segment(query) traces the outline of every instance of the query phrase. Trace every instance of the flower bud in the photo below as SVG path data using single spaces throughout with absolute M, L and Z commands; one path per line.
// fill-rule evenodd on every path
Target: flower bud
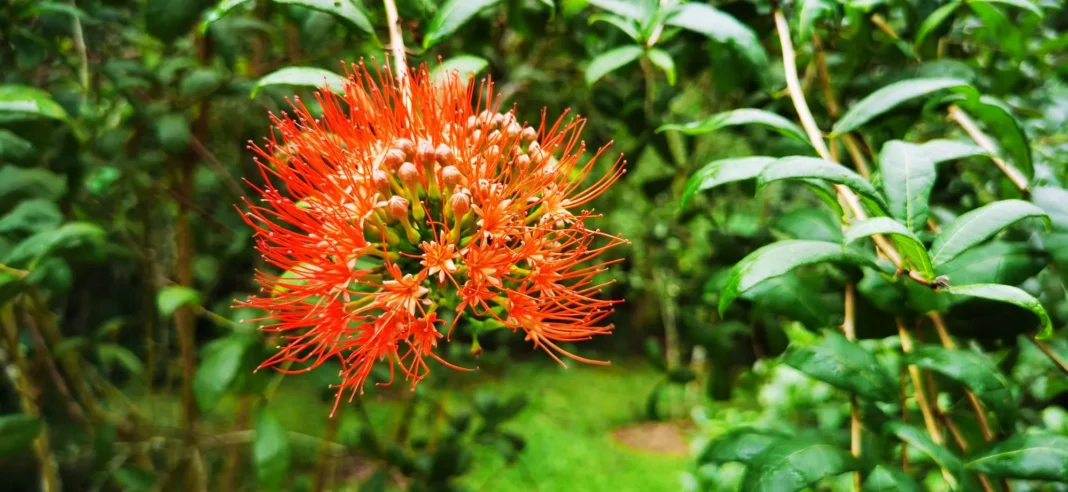
M 486 150 L 484 154 L 487 162 L 496 162 L 500 159 L 501 155 L 501 151 L 499 146 L 495 145 L 490 145 Z
M 419 181 L 419 172 L 416 166 L 410 162 L 404 162 L 398 169 L 397 174 L 403 184 L 407 187 L 415 186 Z
M 375 188 L 380 192 L 388 196 L 390 192 L 390 185 L 388 175 L 385 171 L 377 169 L 372 171 L 372 181 Z
M 449 165 L 442 169 L 442 181 L 447 189 L 451 189 L 460 184 L 464 178 L 463 174 L 454 166 Z
M 471 137 L 471 141 L 475 142 L 479 142 L 480 141 L 482 136 L 482 131 L 479 129 L 477 129 L 472 132 Z
M 521 126 L 514 121 L 506 126 L 504 134 L 508 141 L 513 141 L 521 134 L 522 130 Z
M 478 124 L 478 119 L 474 116 L 469 116 L 466 126 L 468 130 L 471 130 L 475 128 Z
M 464 193 L 457 193 L 450 196 L 448 204 L 456 218 L 463 217 L 470 209 L 470 198 L 468 194 Z
M 521 154 L 516 157 L 515 162 L 516 166 L 520 169 L 525 169 L 529 168 L 531 161 L 530 157 L 525 154 Z
M 415 145 L 411 140 L 404 138 L 400 138 L 394 141 L 394 147 L 404 153 L 404 158 L 406 159 L 413 156 L 416 149 Z
M 395 195 L 387 201 L 386 207 L 391 215 L 398 218 L 407 218 L 408 214 L 409 202 L 408 200 L 398 195 Z
M 537 131 L 532 127 L 528 126 L 523 129 L 521 133 L 521 138 L 523 143 L 529 144 L 535 141 L 537 137 Z
M 439 144 L 435 150 L 435 157 L 438 162 L 443 166 L 448 166 L 452 164 L 453 160 L 453 152 L 451 147 L 443 143 Z
M 492 131 L 491 131 L 487 138 L 489 142 L 497 142 L 500 138 L 502 133 L 498 130 L 494 130 Z
M 491 124 L 494 127 L 500 127 L 505 121 L 505 116 L 499 113 L 495 115 L 494 114 Z
M 385 165 L 387 169 L 396 169 L 396 167 L 403 163 L 405 159 L 405 153 L 397 148 L 392 148 L 387 150 L 383 156 L 382 161 Z
M 424 166 L 430 165 L 434 163 L 436 157 L 435 153 L 435 149 L 433 145 L 429 140 L 421 139 L 418 144 L 415 158 L 416 162 Z

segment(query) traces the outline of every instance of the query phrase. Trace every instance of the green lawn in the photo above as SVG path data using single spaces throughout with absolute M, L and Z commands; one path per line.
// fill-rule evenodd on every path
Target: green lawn
M 463 482 L 474 490 L 501 491 L 570 490 L 624 492 L 631 491 L 676 491 L 680 489 L 680 473 L 691 463 L 688 457 L 656 454 L 625 447 L 612 437 L 612 430 L 640 420 L 648 392 L 659 376 L 639 360 L 605 367 L 571 363 L 568 370 L 548 361 L 518 363 L 497 376 L 487 372 L 455 373 L 457 388 L 449 399 L 454 405 L 480 391 L 490 391 L 501 398 L 523 392 L 529 399 L 529 405 L 504 427 L 526 438 L 526 447 L 518 461 L 510 465 L 488 448 L 477 451 L 474 467 Z M 323 436 L 330 406 L 323 401 L 317 375 L 285 377 L 271 401 L 271 409 L 288 430 L 317 437 Z M 366 407 L 381 436 L 392 433 L 403 408 L 403 400 L 371 397 L 366 400 Z M 171 395 L 158 395 L 151 398 L 138 398 L 140 406 L 158 421 L 177 419 L 177 400 Z M 218 432 L 231 431 L 236 405 L 234 398 L 227 396 L 204 417 L 207 426 Z M 354 411 L 345 411 L 338 435 L 355 435 L 361 425 Z

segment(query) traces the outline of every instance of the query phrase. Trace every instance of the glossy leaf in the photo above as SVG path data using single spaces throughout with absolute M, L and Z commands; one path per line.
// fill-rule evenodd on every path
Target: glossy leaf
M 847 245 L 852 242 L 862 238 L 880 234 L 891 236 L 904 258 L 911 264 L 911 268 L 922 273 L 928 279 L 934 278 L 934 269 L 923 244 L 914 233 L 898 222 L 888 217 L 877 217 L 855 222 L 844 232 L 844 241 Z
M 655 7 L 652 3 L 646 0 L 588 0 L 589 4 L 622 17 L 635 20 L 641 22 L 648 20 L 653 14 Z
M 585 80 L 587 85 L 592 85 L 606 75 L 626 65 L 635 61 L 642 55 L 643 51 L 641 47 L 633 45 L 629 45 L 610 50 L 595 57 L 589 64 L 585 72 Z
M 741 297 L 751 301 L 761 310 L 765 310 L 791 318 L 800 322 L 811 328 L 816 329 L 828 325 L 830 314 L 828 307 L 818 291 L 805 284 L 797 275 L 787 274 L 765 280 L 744 293 Z
M 768 492 L 799 491 L 825 478 L 856 470 L 861 466 L 858 461 L 846 451 L 833 444 L 799 439 L 787 439 L 775 442 L 751 461 L 740 490 L 747 492 Z
M 786 273 L 799 267 L 827 262 L 847 263 L 863 266 L 875 266 L 874 260 L 850 251 L 844 251 L 839 244 L 829 242 L 802 240 L 786 240 L 767 245 L 749 254 L 732 268 L 721 294 L 719 309 L 721 315 L 738 296 L 763 281 Z
M 195 290 L 189 287 L 183 286 L 169 286 L 160 290 L 157 296 L 157 306 L 161 315 L 165 317 L 170 317 L 181 307 L 187 305 L 200 305 L 202 301 L 200 294 Z
M 929 199 L 936 180 L 935 162 L 929 158 L 917 145 L 895 140 L 885 143 L 879 154 L 879 167 L 881 178 L 881 187 L 885 196 L 890 215 L 904 222 L 905 226 L 908 230 L 919 230 L 925 225 L 929 212 Z
M 646 55 L 652 64 L 664 71 L 670 86 L 674 86 L 676 82 L 676 75 L 675 64 L 670 54 L 662 50 L 653 48 L 647 51 Z
M 759 109 L 745 108 L 715 114 L 701 121 L 679 124 L 665 124 L 658 128 L 657 132 L 668 131 L 679 131 L 688 135 L 698 135 L 712 132 L 728 126 L 753 125 L 762 126 L 807 144 L 808 140 L 803 130 L 791 121 L 777 114 Z
M 590 16 L 587 23 L 591 25 L 597 22 L 606 22 L 614 26 L 624 32 L 629 37 L 636 42 L 641 42 L 642 36 L 636 21 L 632 19 L 619 16 L 607 13 L 599 13 Z
M 968 469 L 991 476 L 1028 480 L 1039 480 L 1061 482 L 1068 482 L 1068 436 L 1047 432 L 1032 432 L 1012 436 L 1001 442 L 966 465 Z
M 906 363 L 928 370 L 937 372 L 966 386 L 991 410 L 998 415 L 998 421 L 1004 430 L 1011 430 L 1014 423 L 1016 403 L 1012 393 L 1012 383 L 998 369 L 995 363 L 987 356 L 973 351 L 960 349 L 949 349 L 935 345 L 919 345 L 910 353 L 906 355 Z
M 959 458 L 947 449 L 934 443 L 924 430 L 901 422 L 890 422 L 886 428 L 900 439 L 929 457 L 940 467 L 949 472 L 948 482 L 951 488 L 957 490 L 968 490 L 961 488 L 966 478 L 963 464 Z
M 1037 206 L 1047 213 L 1050 219 L 1053 230 L 1068 232 L 1068 190 L 1062 188 L 1051 186 L 1041 186 L 1031 189 L 1031 201 Z
M 976 3 L 995 4 L 1001 4 L 1027 10 L 1041 17 L 1043 16 L 1042 10 L 1030 0 L 968 0 L 968 3 L 972 4 Z
M 832 135 L 839 135 L 853 131 L 862 126 L 869 121 L 905 103 L 941 90 L 968 86 L 967 82 L 959 79 L 945 78 L 922 78 L 899 81 L 877 90 L 851 106 L 847 112 L 837 121 L 833 127 Z
M 805 239 L 834 242 L 841 242 L 844 238 L 839 219 L 823 208 L 808 207 L 799 208 L 775 217 L 770 226 L 772 230 L 784 233 L 793 239 Z
M 699 33 L 717 41 L 735 46 L 753 67 L 758 70 L 763 70 L 768 64 L 768 56 L 755 32 L 750 28 L 730 15 L 716 9 L 709 5 L 693 2 L 689 2 L 678 6 L 676 11 L 666 19 L 667 25 L 678 27 Z
M 42 168 L 24 168 L 11 165 L 0 166 L 0 210 L 8 210 L 22 200 L 29 198 L 37 198 L 55 202 L 66 193 L 67 185 L 64 177 Z
M 219 20 L 237 8 L 240 7 L 253 4 L 253 0 L 222 0 L 214 7 L 206 12 L 203 18 L 200 28 L 201 33 L 205 32 L 208 27 L 213 23 Z
M 202 360 L 196 370 L 193 384 L 194 394 L 199 408 L 206 410 L 210 409 L 225 393 L 237 375 L 245 353 L 250 346 L 249 339 L 237 334 L 214 340 L 202 349 Z
M 440 80 L 445 76 L 454 72 L 458 73 L 460 78 L 465 80 L 475 76 L 487 68 L 489 61 L 481 57 L 470 55 L 458 55 L 453 57 L 446 59 L 438 66 L 431 71 L 430 76 L 432 80 Z
M 1034 172 L 1030 144 L 1022 127 L 1009 106 L 1002 101 L 991 96 L 984 95 L 977 98 L 968 98 L 958 103 L 969 111 L 973 116 L 984 124 L 989 132 L 1008 154 L 1012 161 L 1012 165 L 1022 172 L 1028 179 L 1033 178 Z
M 953 286 L 949 288 L 945 292 L 957 295 L 975 297 L 1009 303 L 1031 311 L 1038 317 L 1041 324 L 1041 329 L 1035 338 L 1048 339 L 1053 333 L 1052 321 L 1040 301 L 1021 289 L 1012 286 L 997 284 L 973 284 L 975 285 Z
M 849 341 L 838 332 L 827 330 L 822 339 L 815 343 L 803 345 L 792 344 L 782 358 L 784 363 L 816 379 L 848 392 L 856 394 L 866 400 L 892 402 L 898 399 L 898 389 L 894 379 L 880 363 L 872 353 Z
M 807 42 L 811 37 L 815 24 L 820 20 L 824 18 L 834 16 L 837 11 L 837 7 L 836 2 L 829 0 L 800 0 L 796 5 L 795 9 L 797 17 L 798 33 L 798 37 L 803 42 Z
M 1020 200 L 1001 200 L 967 212 L 948 225 L 935 239 L 929 250 L 933 264 L 938 268 L 967 250 L 983 242 L 1017 222 L 1027 218 L 1042 217 L 1049 224 L 1049 218 L 1043 210 L 1030 203 Z
M 13 232 L 34 233 L 54 228 L 63 222 L 62 212 L 52 201 L 44 199 L 30 199 L 21 201 L 14 209 L 0 218 L 0 234 Z
M 260 486 L 266 489 L 275 490 L 279 489 L 282 482 L 286 477 L 290 459 L 290 451 L 289 438 L 286 430 L 270 410 L 267 405 L 259 409 L 255 422 L 255 434 L 252 446 L 253 461 Z
M 41 231 L 17 244 L 0 262 L 16 268 L 22 268 L 31 270 L 46 259 L 55 256 L 71 255 L 79 253 L 88 254 L 99 248 L 105 242 L 106 232 L 98 226 L 90 223 L 74 221 L 65 223 L 58 228 Z
M 22 85 L 0 85 L 0 122 L 27 119 L 36 119 L 43 118 L 67 121 L 69 117 L 66 111 L 46 92 L 36 88 Z
M 356 0 L 271 0 L 276 3 L 296 5 L 313 10 L 333 15 L 343 20 L 349 24 L 368 34 L 374 34 L 374 28 L 363 9 Z
M 757 186 L 761 187 L 771 182 L 782 180 L 816 179 L 847 186 L 863 197 L 870 199 L 885 209 L 886 205 L 882 196 L 871 183 L 855 172 L 839 164 L 814 157 L 793 156 L 783 158 L 767 166 L 760 174 L 757 179 Z
M 919 144 L 915 144 L 914 147 L 918 153 L 937 164 L 948 161 L 988 155 L 986 151 L 972 143 L 945 139 L 935 139 Z
M 862 486 L 862 492 L 921 492 L 924 490 L 914 480 L 901 470 L 885 465 L 878 465 L 869 473 Z
M 679 205 L 683 207 L 698 193 L 727 183 L 741 181 L 756 178 L 766 166 L 776 161 L 776 158 L 761 156 L 725 159 L 711 162 L 699 170 L 688 180 Z
M 480 12 L 501 2 L 499 0 L 446 0 L 444 4 L 440 6 L 436 14 L 427 27 L 423 41 L 423 48 L 427 49 L 441 42 L 460 28 Z
M 342 76 L 324 69 L 309 67 L 285 67 L 265 76 L 258 80 L 251 91 L 250 97 L 255 97 L 258 91 L 264 87 L 279 85 L 289 85 L 313 87 L 317 88 L 326 87 L 335 92 L 343 93 L 347 80 Z
M 918 28 L 914 43 L 917 47 L 921 46 L 928 35 L 940 26 L 953 15 L 962 4 L 960 0 L 954 0 L 949 3 L 943 5 L 931 12 Z
M 13 456 L 31 454 L 31 445 L 44 428 L 43 422 L 37 417 L 20 413 L 14 414 L 0 415 L 0 456 Z
M 788 437 L 787 435 L 778 432 L 749 428 L 739 428 L 732 431 L 709 442 L 698 456 L 698 462 L 703 464 L 712 463 L 716 464 L 720 463 L 737 462 L 748 464 L 775 443 Z
M 968 250 L 959 256 L 936 269 L 936 275 L 947 276 L 951 285 L 962 285 L 991 283 L 1011 285 L 1017 285 L 1040 272 L 1046 265 L 1046 260 L 1026 244 L 997 241 L 992 241 Z

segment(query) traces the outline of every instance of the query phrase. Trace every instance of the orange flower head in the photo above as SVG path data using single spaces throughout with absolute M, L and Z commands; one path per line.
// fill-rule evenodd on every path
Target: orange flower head
M 295 97 L 292 112 L 271 116 L 279 137 L 253 148 L 265 184 L 254 187 L 260 199 L 247 202 L 246 222 L 254 229 L 256 246 L 268 263 L 285 274 L 257 273 L 262 293 L 238 304 L 266 310 L 270 322 L 263 329 L 280 336 L 279 350 L 263 364 L 291 372 L 307 371 L 333 358 L 343 366 L 338 394 L 361 391 L 375 364 L 388 364 L 392 380 L 397 367 L 414 385 L 429 373 L 428 358 L 457 369 L 434 353 L 460 318 L 493 320 L 518 332 L 559 361 L 558 354 L 585 362 L 597 362 L 574 355 L 558 345 L 612 332 L 605 320 L 618 301 L 598 299 L 603 286 L 593 281 L 612 261 L 597 260 L 604 251 L 627 241 L 586 227 L 587 222 L 600 216 L 582 209 L 625 173 L 619 158 L 599 178 L 589 179 L 605 147 L 586 160 L 580 134 L 586 120 L 562 116 L 549 126 L 544 113 L 537 128 L 520 122 L 512 112 L 499 112 L 488 80 L 477 86 L 455 72 L 431 79 L 425 65 L 409 74 L 407 84 L 395 83 L 388 68 L 372 75 L 362 63 L 352 66 L 341 94 L 322 88 L 315 96 L 322 115 L 317 116 Z M 438 315 L 452 311 L 456 316 L 447 328 Z

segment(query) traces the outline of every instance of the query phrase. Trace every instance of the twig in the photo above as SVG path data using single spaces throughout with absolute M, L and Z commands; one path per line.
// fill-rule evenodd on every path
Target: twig
M 203 144 L 200 139 L 194 136 L 191 140 L 191 145 L 194 151 L 210 164 L 216 173 L 227 185 L 234 197 L 239 199 L 244 195 L 239 184 L 225 169 L 223 165 Z
M 997 147 L 989 137 L 979 129 L 976 123 L 971 116 L 957 105 L 953 103 L 948 110 L 949 118 L 959 124 L 972 139 L 989 154 L 992 161 L 1013 183 L 1015 187 L 1025 194 L 1029 192 L 1028 180 L 1020 171 L 997 156 Z
M 77 15 L 71 15 L 71 21 L 73 44 L 76 52 L 79 58 L 79 79 L 82 89 L 82 103 L 84 104 L 88 98 L 90 90 L 90 81 L 87 50 L 84 35 L 83 28 L 80 19 Z M 71 0 L 70 4 L 76 8 L 76 4 L 75 0 Z
M 976 416 L 979 427 L 986 442 L 991 442 L 994 438 L 994 434 L 990 427 L 984 410 L 975 394 L 970 390 L 965 387 L 965 394 Z M 956 345 L 949 335 L 944 322 L 940 314 L 936 312 L 931 312 L 928 316 L 935 328 L 936 333 L 943 347 L 951 350 L 956 348 Z
M 846 339 L 853 342 L 856 338 L 855 325 L 855 291 L 853 283 L 847 283 L 844 298 L 844 322 L 842 328 Z M 862 428 L 859 413 L 857 397 L 854 393 L 850 396 L 851 430 L 851 454 L 859 460 L 862 453 Z M 859 470 L 854 473 L 854 480 L 855 490 L 861 490 L 863 479 L 862 474 Z
M 1043 342 L 1036 339 L 1033 335 L 1028 337 L 1030 341 L 1038 347 L 1060 370 L 1066 374 L 1068 374 L 1068 364 L 1060 356 L 1053 352 L 1051 348 Z
M 913 394 L 921 411 L 927 431 L 934 443 L 940 446 L 945 445 L 945 439 L 939 428 L 927 397 L 921 374 L 918 367 L 914 365 L 908 365 L 907 368 L 913 384 Z M 913 348 L 912 340 L 901 318 L 895 319 L 903 351 L 906 355 L 912 352 Z M 943 467 L 942 472 L 947 481 L 953 485 L 957 482 L 950 471 Z
M 406 61 L 406 55 L 400 21 L 395 1 L 393 0 L 384 0 L 384 4 L 386 12 L 390 41 L 390 48 L 392 52 L 396 79 L 402 94 L 403 102 L 410 115 L 412 110 L 411 105 L 411 91 L 409 85 L 408 69 Z
M 830 81 L 830 76 L 822 44 L 817 34 L 813 34 L 813 40 L 815 56 L 814 57 L 822 88 L 829 116 L 836 119 L 840 112 Z M 868 163 L 853 135 L 848 133 L 840 136 L 858 172 L 865 178 L 869 178 L 871 173 Z
M 774 17 L 783 55 L 784 70 L 789 93 L 802 125 L 810 141 L 822 159 L 831 161 L 832 157 L 819 128 L 808 106 L 798 77 L 796 65 L 796 55 L 790 37 L 789 27 L 782 11 L 777 9 L 774 13 Z M 858 221 L 867 219 L 867 215 L 857 195 L 848 187 L 841 185 L 835 185 L 835 189 Z M 901 263 L 901 258 L 895 247 L 884 236 L 876 235 L 873 239 L 886 256 L 900 269 Z

